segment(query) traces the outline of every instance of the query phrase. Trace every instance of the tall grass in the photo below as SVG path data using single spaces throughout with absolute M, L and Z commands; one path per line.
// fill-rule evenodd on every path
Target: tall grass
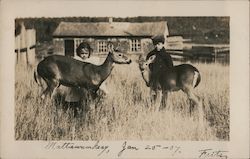
M 48 99 L 41 100 L 40 95 L 41 90 L 38 85 L 34 82 L 32 69 L 27 69 L 24 67 L 16 66 L 15 99 L 15 138 L 18 140 L 120 140 L 124 139 L 133 140 L 224 140 L 229 140 L 229 67 L 216 64 L 194 64 L 201 71 L 202 81 L 194 92 L 203 100 L 205 115 L 204 127 L 200 127 L 198 121 L 188 115 L 188 107 L 189 103 L 186 96 L 182 91 L 174 92 L 169 95 L 168 103 L 172 109 L 159 112 L 153 110 L 149 98 L 149 89 L 145 84 L 142 78 L 136 63 L 128 65 L 116 65 L 111 74 L 107 80 L 107 86 L 110 92 L 107 96 L 99 98 L 95 103 L 97 107 L 95 111 L 86 112 L 84 116 L 80 117 L 73 117 L 73 110 L 64 111 Z

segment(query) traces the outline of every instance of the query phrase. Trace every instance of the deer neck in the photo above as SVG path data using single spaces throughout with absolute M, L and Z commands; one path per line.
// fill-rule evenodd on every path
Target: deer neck
M 110 74 L 114 66 L 114 62 L 112 56 L 112 55 L 113 54 L 109 53 L 106 59 L 102 65 L 100 65 L 100 74 L 102 78 L 102 80 L 105 80 Z

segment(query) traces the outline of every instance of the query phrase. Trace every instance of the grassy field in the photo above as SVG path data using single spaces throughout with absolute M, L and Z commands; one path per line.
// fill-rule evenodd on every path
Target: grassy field
M 149 89 L 145 84 L 138 69 L 138 65 L 134 62 L 129 65 L 116 65 L 107 81 L 107 86 L 110 90 L 110 94 L 101 98 L 96 102 L 97 108 L 93 114 L 89 112 L 82 117 L 74 118 L 72 109 L 65 112 L 60 108 L 56 108 L 55 104 L 49 100 L 41 100 L 39 86 L 34 82 L 33 75 L 33 70 L 18 66 L 16 67 L 15 98 L 15 138 L 18 140 L 122 140 L 126 139 L 131 140 L 183 140 L 202 141 L 229 140 L 229 115 L 229 66 L 223 66 L 219 64 L 194 64 L 200 71 L 202 78 L 200 85 L 195 89 L 195 93 L 200 96 L 203 101 L 205 114 L 205 118 L 204 127 L 199 127 L 199 122 L 187 115 L 189 103 L 186 96 L 182 91 L 174 92 L 169 95 L 168 104 L 174 109 L 158 112 L 153 110 L 149 100 Z

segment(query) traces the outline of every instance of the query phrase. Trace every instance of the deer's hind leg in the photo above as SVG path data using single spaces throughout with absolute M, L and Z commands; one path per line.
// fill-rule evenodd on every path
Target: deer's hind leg
M 203 113 L 202 102 L 198 96 L 193 93 L 193 87 L 189 86 L 191 87 L 187 86 L 189 87 L 184 87 L 183 90 L 187 95 L 189 100 L 190 100 L 190 104 L 189 109 L 190 116 L 194 115 L 193 114 L 194 108 L 196 106 L 199 113 L 199 117 L 200 119 L 202 115 L 203 117 Z
M 186 88 L 182 90 L 187 94 L 187 95 L 190 101 L 191 101 L 190 104 L 190 108 L 189 106 L 190 112 L 191 117 L 193 115 L 193 111 L 195 105 L 196 106 L 198 113 L 198 118 L 199 126 L 203 132 L 204 128 L 204 113 L 203 109 L 202 100 L 197 96 L 193 93 L 193 87 L 189 88 Z M 192 104 L 193 102 L 193 106 Z
M 51 94 L 50 95 L 51 99 L 54 99 L 54 97 L 56 93 L 56 87 L 57 89 L 60 85 L 60 82 L 58 80 L 54 79 L 52 81 L 51 79 L 51 84 L 50 88 L 51 92 L 50 90 Z
M 46 83 L 46 87 L 47 86 L 43 92 L 42 92 L 41 97 L 42 99 L 46 99 L 44 98 L 48 95 L 50 95 L 50 84 L 49 80 L 45 79 L 44 79 Z
M 47 95 L 52 99 L 55 92 L 55 89 L 60 85 L 58 80 L 54 79 L 50 80 L 46 79 L 44 79 L 47 85 L 47 87 L 43 92 L 41 98 L 44 99 Z

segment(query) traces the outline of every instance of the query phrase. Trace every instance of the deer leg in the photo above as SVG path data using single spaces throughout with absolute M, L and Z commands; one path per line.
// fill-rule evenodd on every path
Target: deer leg
M 189 100 L 189 105 L 190 103 L 189 108 L 189 115 L 192 116 L 193 115 L 194 107 L 194 103 L 190 98 Z
M 156 96 L 155 105 L 157 111 L 161 111 L 160 110 L 162 99 L 162 91 L 161 90 L 157 90 L 156 92 Z
M 86 104 L 88 108 L 89 111 L 94 111 L 95 109 L 94 99 L 96 98 L 96 93 L 91 90 L 86 90 L 85 95 L 84 94 L 85 98 Z
M 160 110 L 162 110 L 166 108 L 170 109 L 168 108 L 170 107 L 167 107 L 168 91 L 163 91 L 162 96 L 162 101 L 161 105 Z
M 51 81 L 50 90 L 50 95 L 51 99 L 54 99 L 54 97 L 56 93 L 55 89 L 56 91 L 56 88 L 58 88 L 60 84 L 59 81 L 54 79 L 54 80 Z
M 43 98 L 44 100 L 47 95 L 49 91 L 49 87 L 47 85 L 47 87 L 43 92 L 41 96 L 42 100 Z
M 156 99 L 156 91 L 151 88 L 150 89 L 150 100 L 152 104 L 154 104 Z
M 190 114 L 191 116 L 194 108 L 194 106 L 195 104 L 198 110 L 199 116 L 199 121 L 202 121 L 203 117 L 203 114 L 202 101 L 199 99 L 200 98 L 193 93 L 193 88 L 189 88 L 191 87 L 187 88 L 184 88 L 183 90 L 187 95 L 190 101 L 191 101 L 190 104 L 190 110 L 189 108 L 190 112 Z
M 160 110 L 161 103 L 162 99 L 162 91 L 158 89 L 156 90 L 152 90 L 151 88 L 151 101 L 154 106 L 156 109 L 156 110 Z
M 108 89 L 107 88 L 106 82 L 105 81 L 100 85 L 99 90 L 101 91 L 105 94 L 103 95 L 108 95 L 109 93 Z
M 157 94 L 156 95 L 156 90 L 150 89 L 150 99 L 152 104 L 155 103 Z
M 49 81 L 48 84 L 49 82 L 48 89 L 48 93 L 51 99 L 55 99 L 53 98 L 54 96 L 54 92 L 59 83 L 60 82 L 56 82 L 58 81 L 54 79 L 54 80 Z M 53 128 L 55 129 L 58 123 L 58 114 L 56 106 L 54 106 L 52 112 L 53 110 Z
M 42 99 L 46 99 L 45 98 L 49 93 L 50 95 L 50 87 L 51 85 L 49 80 L 45 79 L 44 79 L 46 83 L 47 87 L 46 88 L 43 92 L 41 96 Z
M 46 82 L 47 87 L 46 88 L 43 92 L 41 96 L 42 99 L 44 99 L 48 94 L 50 98 L 54 90 L 58 84 L 57 84 L 56 80 L 49 80 L 45 78 L 44 77 L 44 81 Z

